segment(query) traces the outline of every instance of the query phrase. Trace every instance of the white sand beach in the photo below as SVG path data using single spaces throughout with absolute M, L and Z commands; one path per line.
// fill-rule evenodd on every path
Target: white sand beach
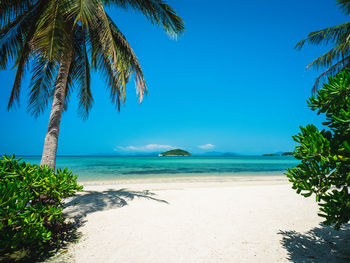
M 83 235 L 77 244 L 70 244 L 67 249 L 51 260 L 55 262 L 125 262 L 129 263 L 236 262 L 350 262 L 350 231 L 343 230 L 335 231 L 330 228 L 320 225 L 322 219 L 317 216 L 318 208 L 313 198 L 305 198 L 295 193 L 291 188 L 291 184 L 282 176 L 266 177 L 265 176 L 237 178 L 233 180 L 227 178 L 223 181 L 214 178 L 203 180 L 154 180 L 94 183 L 95 182 L 84 183 L 86 190 L 67 204 L 80 203 L 76 206 L 70 206 L 64 211 L 71 217 L 79 217 L 82 224 L 79 230 Z

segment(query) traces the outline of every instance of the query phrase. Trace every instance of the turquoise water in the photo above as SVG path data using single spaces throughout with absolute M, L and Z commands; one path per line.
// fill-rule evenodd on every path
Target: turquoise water
M 68 168 L 78 175 L 78 179 L 82 181 L 87 180 L 99 180 L 128 179 L 162 177 L 211 176 L 226 176 L 252 174 L 257 175 L 280 175 L 288 168 L 296 165 L 298 161 L 291 157 L 269 157 L 255 156 L 233 157 L 119 157 L 111 156 L 107 157 L 99 156 L 84 156 L 76 157 L 70 156 L 68 157 L 57 157 L 56 168 Z M 21 158 L 31 163 L 40 163 L 40 157 L 26 157 Z

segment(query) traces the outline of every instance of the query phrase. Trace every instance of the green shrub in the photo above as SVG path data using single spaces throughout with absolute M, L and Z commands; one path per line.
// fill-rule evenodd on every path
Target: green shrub
M 3 156 L 0 160 L 0 254 L 10 253 L 24 249 L 39 250 L 48 245 L 57 242 L 66 228 L 65 220 L 62 214 L 63 204 L 63 198 L 72 196 L 78 191 L 82 190 L 82 186 L 77 185 L 77 177 L 66 169 L 62 170 L 58 169 L 56 173 L 50 168 L 30 164 L 15 158 L 14 156 Z
M 299 144 L 295 149 L 294 157 L 302 161 L 296 168 L 288 169 L 286 174 L 299 194 L 308 197 L 315 194 L 320 207 L 320 216 L 325 218 L 325 224 L 332 225 L 338 230 L 342 224 L 347 223 L 350 219 L 350 197 L 349 193 L 350 179 L 350 71 L 347 69 L 334 76 L 329 78 L 328 84 L 324 84 L 322 89 L 319 90 L 315 96 L 310 97 L 308 104 L 312 111 L 317 111 L 317 114 L 326 114 L 326 121 L 322 124 L 328 127 L 328 130 L 318 130 L 316 126 L 312 125 L 300 128 L 301 132 L 292 138 Z

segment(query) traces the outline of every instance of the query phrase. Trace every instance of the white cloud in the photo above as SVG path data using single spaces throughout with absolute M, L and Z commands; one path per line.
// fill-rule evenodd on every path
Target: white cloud
M 198 147 L 202 149 L 210 149 L 215 147 L 215 145 L 211 144 L 207 144 L 203 145 L 199 145 Z
M 176 147 L 170 145 L 152 144 L 146 144 L 148 145 L 138 146 L 131 146 L 133 145 L 127 146 L 118 146 L 113 150 L 116 151 L 120 150 L 125 151 L 151 151 L 166 150 L 176 148 Z

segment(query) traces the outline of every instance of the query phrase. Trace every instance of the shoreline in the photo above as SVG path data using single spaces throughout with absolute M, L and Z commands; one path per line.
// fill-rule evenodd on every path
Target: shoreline
M 126 179 L 126 178 L 115 180 L 116 179 L 104 180 L 78 180 L 78 183 L 83 185 L 85 189 L 90 189 L 95 187 L 104 188 L 108 187 L 113 188 L 117 187 L 126 188 L 143 188 L 147 185 L 148 190 L 159 189 L 183 188 L 182 189 L 194 188 L 223 187 L 227 187 L 243 185 L 276 185 L 287 184 L 289 183 L 288 178 L 284 175 L 258 175 L 250 174 L 243 176 L 208 176 L 168 177 L 140 178 L 136 178 Z

